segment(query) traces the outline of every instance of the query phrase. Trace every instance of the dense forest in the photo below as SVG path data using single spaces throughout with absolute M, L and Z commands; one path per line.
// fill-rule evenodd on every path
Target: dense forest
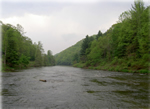
M 104 34 L 100 30 L 96 35 L 90 36 L 86 36 L 81 45 L 75 53 L 75 49 L 69 50 L 70 48 L 65 50 L 56 56 L 57 64 L 61 62 L 58 61 L 58 56 L 63 58 L 64 60 L 60 63 L 62 64 L 66 62 L 73 65 L 73 66 L 86 68 L 97 69 L 126 72 L 138 72 L 145 73 L 149 72 L 149 66 L 150 58 L 149 60 L 150 46 L 150 41 L 149 43 L 150 37 L 150 29 L 150 21 L 149 23 L 150 13 L 149 15 L 150 6 L 145 7 L 143 2 L 138 0 L 137 1 L 136 0 L 129 11 L 127 11 L 123 12 L 119 17 L 119 19 L 116 24 L 112 25 Z M 72 54 L 72 60 L 67 61 L 67 55 L 70 55 L 68 54 Z M 63 56 L 64 51 L 65 53 Z
M 25 68 L 30 67 L 31 67 L 50 66 L 55 65 L 55 61 L 54 57 L 49 49 L 47 52 L 47 54 L 44 54 L 44 49 L 42 48 L 42 44 L 40 41 L 37 43 L 33 43 L 31 39 L 29 37 L 25 36 L 24 28 L 20 25 L 18 23 L 16 27 L 10 24 L 4 24 L 2 21 L 0 22 L 2 34 L 2 71 L 13 70 Z

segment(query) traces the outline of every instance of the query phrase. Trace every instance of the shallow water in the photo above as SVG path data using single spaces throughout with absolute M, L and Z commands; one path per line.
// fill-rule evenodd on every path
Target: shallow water
M 2 94 L 1 92 L 2 100 L 2 105 L 3 109 L 13 109 L 11 108 L 18 109 L 55 109 L 119 109 L 117 108 L 129 109 L 148 108 L 149 102 L 149 75 L 143 75 L 137 74 L 133 75 L 132 73 L 112 72 L 107 71 L 93 70 L 83 69 L 71 67 L 61 66 L 55 66 L 53 67 L 47 67 L 35 68 L 24 70 L 20 72 L 9 72 L 3 73 L 2 78 Z M 41 79 L 47 80 L 47 82 L 43 82 L 39 81 Z

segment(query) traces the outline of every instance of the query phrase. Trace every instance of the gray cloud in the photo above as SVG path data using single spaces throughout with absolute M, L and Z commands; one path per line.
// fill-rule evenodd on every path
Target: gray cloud
M 69 33 L 71 34 L 63 34 L 62 37 L 66 43 L 67 42 L 73 40 L 74 40 L 74 38 L 78 37 L 78 35 L 74 33 Z
M 22 16 L 25 13 L 30 13 L 44 15 L 48 15 L 52 13 L 56 13 L 54 12 L 59 11 L 64 7 L 62 4 L 54 2 L 7 2 L 4 1 L 1 3 L 2 7 L 2 17 L 18 16 Z
M 54 54 L 55 54 L 61 51 L 74 44 L 78 41 L 84 38 L 87 34 L 90 35 L 97 34 L 100 29 L 103 33 L 104 32 L 113 24 L 118 20 L 119 15 L 123 12 L 131 9 L 131 4 L 133 4 L 135 0 L 133 0 L 126 2 L 116 2 L 104 1 L 98 2 L 100 1 L 96 0 L 93 2 L 89 0 L 89 2 L 85 2 L 85 0 L 81 0 L 81 2 L 78 1 L 74 2 L 65 1 L 61 2 L 58 0 L 54 2 L 51 0 L 50 2 L 46 0 L 47 1 L 41 2 L 28 2 L 30 1 L 24 2 L 26 1 L 20 2 L 11 2 L 7 0 L 1 3 L 2 7 L 2 13 L 1 20 L 5 23 L 9 23 L 14 25 L 19 24 L 21 24 L 24 28 L 24 29 L 27 33 L 26 35 L 31 38 L 34 42 L 41 41 L 45 50 L 45 52 L 50 49 Z

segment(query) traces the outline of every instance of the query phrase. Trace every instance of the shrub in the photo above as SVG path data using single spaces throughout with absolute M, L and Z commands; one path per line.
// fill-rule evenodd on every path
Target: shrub
M 121 72 L 128 72 L 130 71 L 126 69 L 122 69 Z
M 139 73 L 150 73 L 150 71 L 145 69 L 141 69 L 140 71 L 139 69 Z
M 118 62 L 118 57 L 115 57 L 111 63 L 112 65 L 116 65 Z
M 119 65 L 114 68 L 116 72 L 117 71 L 120 71 L 120 66 Z

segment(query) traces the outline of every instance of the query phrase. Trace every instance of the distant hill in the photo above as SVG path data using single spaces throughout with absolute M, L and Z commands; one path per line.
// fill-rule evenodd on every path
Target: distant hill
M 73 60 L 76 54 L 79 55 L 80 54 L 81 46 L 83 42 L 83 40 L 86 38 L 83 39 L 79 41 L 74 45 L 66 49 L 55 55 L 56 65 L 72 65 L 73 64 Z M 92 35 L 94 36 L 89 36 L 95 38 L 96 38 L 96 35 Z
M 81 49 L 81 44 L 82 46 L 83 39 L 81 40 L 74 45 L 70 47 L 55 55 L 56 63 L 58 65 L 71 65 L 73 60 L 74 55 L 79 53 Z

